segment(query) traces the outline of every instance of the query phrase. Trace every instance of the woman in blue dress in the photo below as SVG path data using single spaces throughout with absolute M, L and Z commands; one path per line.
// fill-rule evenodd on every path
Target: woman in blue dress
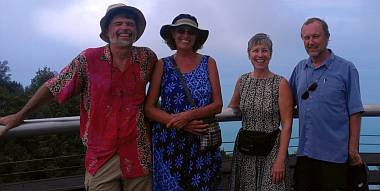
M 198 27 L 197 19 L 193 16 L 186 14 L 179 14 L 173 21 L 171 25 L 164 25 L 161 29 L 160 34 L 172 50 L 176 50 L 174 55 L 159 60 L 153 73 L 147 99 L 145 106 L 145 113 L 154 122 L 152 128 L 153 162 L 153 190 L 158 191 L 196 190 L 205 191 L 218 190 L 220 179 L 219 171 L 221 164 L 221 156 L 219 148 L 205 150 L 201 150 L 199 136 L 203 134 L 207 131 L 208 125 L 203 123 L 200 119 L 214 115 L 221 112 L 222 106 L 222 102 L 219 78 L 215 60 L 209 56 L 196 53 L 207 39 L 209 31 L 200 29 Z M 194 108 L 186 97 L 185 92 L 180 79 L 181 74 L 189 90 L 191 96 L 194 101 Z

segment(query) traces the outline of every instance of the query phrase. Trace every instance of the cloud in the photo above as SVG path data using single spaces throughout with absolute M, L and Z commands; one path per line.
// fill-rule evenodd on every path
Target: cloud
M 29 80 L 32 75 L 23 73 L 30 73 L 45 65 L 60 69 L 69 60 L 82 50 L 88 47 L 100 46 L 105 44 L 99 37 L 100 30 L 99 21 L 104 14 L 108 5 L 121 2 L 139 8 L 145 15 L 147 22 L 145 33 L 135 45 L 151 47 L 160 58 L 173 53 L 164 43 L 159 34 L 162 25 L 171 23 L 174 17 L 181 13 L 188 13 L 197 17 L 200 27 L 210 31 L 209 38 L 200 52 L 211 55 L 215 58 L 222 73 L 228 73 L 227 78 L 234 78 L 241 73 L 252 69 L 246 54 L 247 42 L 255 33 L 262 32 L 269 34 L 274 44 L 274 54 L 271 63 L 271 68 L 276 72 L 290 73 L 296 62 L 307 56 L 304 50 L 299 34 L 300 27 L 307 17 L 322 17 L 328 22 L 332 35 L 330 46 L 340 55 L 361 64 L 359 67 L 366 66 L 378 62 L 377 52 L 380 48 L 380 26 L 374 22 L 380 17 L 377 9 L 380 5 L 380 1 L 372 0 L 361 1 L 357 0 L 321 0 L 317 1 L 299 0 L 239 0 L 231 2 L 216 0 L 192 0 L 191 2 L 183 0 L 133 0 L 129 1 L 109 0 L 72 0 L 60 1 L 40 0 L 29 3 L 21 0 L 0 1 L 0 7 L 8 7 L 0 12 L 0 40 L 4 46 L 0 47 L 3 59 L 8 59 L 15 72 L 14 77 L 18 75 Z M 223 75 L 222 80 L 227 79 Z
M 201 28 L 210 29 L 210 34 L 209 39 L 205 46 L 205 49 L 218 49 L 224 52 L 234 54 L 242 52 L 245 49 L 246 43 L 253 34 L 259 32 L 267 32 L 275 36 L 279 28 L 288 23 L 286 18 L 289 14 L 284 10 L 281 9 L 280 4 L 275 1 L 259 1 L 243 3 L 235 3 L 232 7 L 217 1 L 211 1 L 193 0 L 192 3 L 185 3 L 180 1 L 164 0 L 155 1 L 151 0 L 145 0 L 143 1 L 129 1 L 128 5 L 136 6 L 143 12 L 147 20 L 147 27 L 145 33 L 141 39 L 137 44 L 149 44 L 163 53 L 167 53 L 167 48 L 163 41 L 159 35 L 159 30 L 162 25 L 170 23 L 175 16 L 181 13 L 189 13 L 197 17 Z M 75 1 L 70 4 L 58 6 L 51 5 L 36 8 L 33 12 L 32 20 L 35 32 L 52 40 L 75 46 L 90 46 L 99 45 L 103 43 L 98 36 L 100 32 L 99 21 L 104 14 L 107 6 L 120 1 L 84 0 L 82 1 Z M 283 20 L 274 25 L 272 20 Z
M 60 42 L 72 45 L 88 45 L 101 44 L 101 40 L 99 38 L 100 29 L 99 22 L 104 15 L 108 6 L 115 3 L 119 3 L 121 1 L 111 0 L 106 1 L 102 0 L 83 0 L 81 1 L 75 1 L 72 3 L 62 6 L 58 6 L 52 5 L 39 7 L 33 11 L 33 16 L 32 21 L 34 24 L 34 30 L 41 35 Z M 125 4 L 129 5 L 134 4 L 149 8 L 149 4 L 135 1 L 135 3 Z
M 354 8 L 362 1 L 358 0 L 333 0 L 335 1 L 327 0 L 310 1 L 308 0 L 284 0 L 282 1 L 288 4 L 292 7 L 297 10 L 301 10 L 320 9 L 339 9 Z

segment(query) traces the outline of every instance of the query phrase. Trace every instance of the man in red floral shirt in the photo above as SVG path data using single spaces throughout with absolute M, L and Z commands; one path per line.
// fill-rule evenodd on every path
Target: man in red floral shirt
M 136 47 L 132 44 L 139 39 L 143 33 L 146 25 L 146 21 L 141 11 L 133 7 L 122 4 L 114 4 L 109 7 L 105 15 L 100 21 L 101 31 L 100 37 L 109 44 L 103 47 L 86 49 L 81 53 L 55 77 L 46 82 L 20 111 L 14 114 L 0 118 L 0 123 L 6 126 L 0 130 L 0 136 L 20 124 L 27 115 L 45 103 L 54 98 L 61 103 L 77 94 L 81 95 L 80 118 L 80 135 L 86 148 L 85 164 L 86 170 L 85 182 L 86 190 L 152 190 L 151 169 L 151 144 L 150 129 L 144 117 L 143 108 L 146 86 L 157 58 L 153 51 L 145 47 Z

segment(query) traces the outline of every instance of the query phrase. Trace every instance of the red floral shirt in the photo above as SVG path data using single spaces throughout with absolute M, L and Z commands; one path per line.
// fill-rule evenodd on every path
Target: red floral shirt
M 46 82 L 48 87 L 56 99 L 61 103 L 76 94 L 80 94 L 81 98 L 80 117 L 80 135 L 84 144 L 87 148 L 86 152 L 85 163 L 86 170 L 92 175 L 115 154 L 118 154 L 120 158 L 120 165 L 123 176 L 127 178 L 137 177 L 146 175 L 150 173 L 151 165 L 151 130 L 143 114 L 143 107 L 146 91 L 146 85 L 150 78 L 151 73 L 158 58 L 153 51 L 145 47 L 133 47 L 130 63 L 126 65 L 124 73 L 112 64 L 112 58 L 109 46 L 94 48 L 88 49 L 79 54 L 72 62 L 61 71 L 59 75 Z

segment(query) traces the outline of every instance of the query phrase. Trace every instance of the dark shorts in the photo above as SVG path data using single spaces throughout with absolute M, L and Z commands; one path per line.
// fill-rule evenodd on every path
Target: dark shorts
M 347 171 L 348 167 L 346 163 L 335 163 L 318 160 L 303 156 L 301 157 L 297 157 L 297 159 L 294 177 L 295 181 L 295 190 L 298 191 L 344 191 L 347 183 Z

